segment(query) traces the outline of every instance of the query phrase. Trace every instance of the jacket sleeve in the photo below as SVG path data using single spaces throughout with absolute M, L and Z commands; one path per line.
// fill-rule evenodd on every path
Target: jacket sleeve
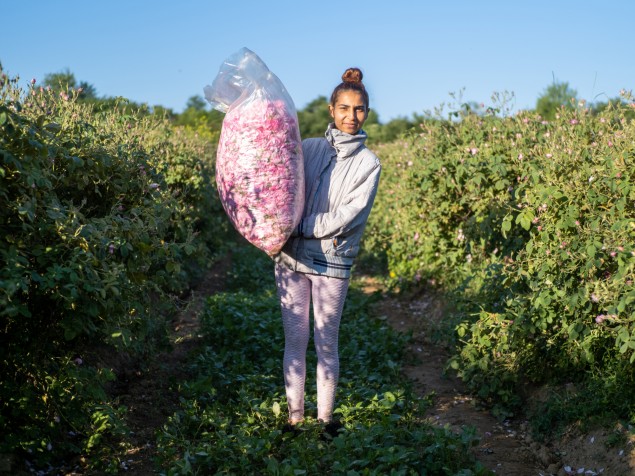
M 370 169 L 366 175 L 348 194 L 342 205 L 338 209 L 329 212 L 312 214 L 302 219 L 298 228 L 298 234 L 307 238 L 328 238 L 343 235 L 356 228 L 365 225 L 371 210 L 376 194 L 382 167 L 377 160 L 374 167 Z

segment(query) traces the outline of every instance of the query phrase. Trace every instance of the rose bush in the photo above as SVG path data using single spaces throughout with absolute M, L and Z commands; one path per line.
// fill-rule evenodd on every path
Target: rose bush
M 367 250 L 383 249 L 392 283 L 400 288 L 425 285 L 444 290 L 456 313 L 447 318 L 457 325 L 457 353 L 451 365 L 474 390 L 509 410 L 519 403 L 519 385 L 596 381 L 604 402 L 634 401 L 632 363 L 635 359 L 635 293 L 632 287 L 635 263 L 635 214 L 634 199 L 635 125 L 628 118 L 634 104 L 629 95 L 597 114 L 583 103 L 563 111 L 550 123 L 531 111 L 508 117 L 466 114 L 459 120 L 425 120 L 417 130 L 399 142 L 378 149 L 386 170 L 369 224 L 365 244 Z
M 121 412 L 106 396 L 105 385 L 117 377 L 108 362 L 118 355 L 144 356 L 165 344 L 167 319 L 174 310 L 174 295 L 185 291 L 194 277 L 190 270 L 207 265 L 225 234 L 224 216 L 213 183 L 213 152 L 193 131 L 174 129 L 166 119 L 150 114 L 148 110 L 130 111 L 123 100 L 107 110 L 78 101 L 79 91 L 55 91 L 32 84 L 26 92 L 19 88 L 17 78 L 10 78 L 0 71 L 0 314 L 2 320 L 0 354 L 0 424 L 6 430 L 0 439 L 0 453 L 27 459 L 38 468 L 82 453 L 89 465 L 112 465 L 105 440 L 120 435 L 121 425 L 116 422 Z

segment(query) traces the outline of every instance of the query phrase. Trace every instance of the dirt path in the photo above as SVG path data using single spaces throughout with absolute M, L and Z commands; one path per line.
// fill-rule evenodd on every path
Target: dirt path
M 394 298 L 385 297 L 377 306 L 376 310 L 380 318 L 385 319 L 397 331 L 407 333 L 412 332 L 413 338 L 408 349 L 414 363 L 403 368 L 404 374 L 413 381 L 415 390 L 421 395 L 433 394 L 434 407 L 428 413 L 430 423 L 441 426 L 448 425 L 452 428 L 459 430 L 464 427 L 474 427 L 480 440 L 480 444 L 473 449 L 477 458 L 484 466 L 497 474 L 509 476 L 524 476 L 555 473 L 558 468 L 549 466 L 557 462 L 549 451 L 537 444 L 532 447 L 526 435 L 524 424 L 510 421 L 501 423 L 487 411 L 478 407 L 476 402 L 466 391 L 459 379 L 444 374 L 444 367 L 449 357 L 448 351 L 441 346 L 433 344 L 429 336 L 431 330 L 429 324 L 441 316 L 442 308 L 431 299 L 424 299 L 408 302 L 403 302 Z M 550 471 L 540 471 L 548 467 Z
M 500 422 L 485 409 L 481 408 L 458 379 L 444 375 L 444 367 L 449 355 L 447 350 L 431 341 L 430 335 L 442 315 L 442 308 L 432 297 L 424 296 L 413 299 L 396 298 L 385 295 L 374 310 L 378 318 L 387 320 L 394 329 L 401 332 L 412 332 L 413 338 L 409 346 L 413 364 L 404 367 L 404 374 L 414 382 L 415 388 L 421 395 L 434 395 L 434 405 L 429 412 L 430 423 L 459 430 L 463 427 L 474 427 L 481 441 L 473 450 L 481 463 L 496 474 L 508 476 L 566 476 L 575 474 L 617 476 L 635 475 L 635 453 L 632 445 L 622 450 L 606 450 L 607 434 L 587 435 L 576 435 L 554 444 L 542 444 L 531 439 L 525 421 L 510 421 Z M 217 264 L 195 289 L 173 325 L 173 350 L 160 355 L 144 369 L 135 370 L 123 380 L 116 391 L 121 403 L 129 408 L 127 422 L 133 433 L 131 441 L 132 447 L 125 456 L 124 466 L 128 473 L 141 476 L 157 474 L 154 460 L 157 456 L 154 444 L 157 432 L 178 407 L 178 395 L 173 389 L 173 384 L 186 376 L 184 365 L 188 357 L 198 346 L 198 318 L 206 297 L 223 289 L 225 273 L 229 266 L 229 258 Z M 376 281 L 368 280 L 365 290 L 370 293 L 379 289 Z
M 413 335 L 408 351 L 414 364 L 404 367 L 404 374 L 414 382 L 415 390 L 422 395 L 434 395 L 434 406 L 429 412 L 429 421 L 440 426 L 448 425 L 458 430 L 464 427 L 474 427 L 481 442 L 473 450 L 478 460 L 487 468 L 497 474 L 508 476 L 552 476 L 585 475 L 628 476 L 635 475 L 635 455 L 632 438 L 626 448 L 607 448 L 606 442 L 609 436 L 605 431 L 583 435 L 574 433 L 557 442 L 541 443 L 533 440 L 529 434 L 527 421 L 518 420 L 498 421 L 487 409 L 481 408 L 459 379 L 444 374 L 444 368 L 450 355 L 447 349 L 434 343 L 430 336 L 443 315 L 443 308 L 433 297 L 424 295 L 413 299 L 396 298 L 385 295 L 375 308 L 376 314 L 380 319 L 386 319 L 395 330 Z M 366 290 L 371 292 L 379 289 L 376 283 L 369 279 Z
M 199 324 L 199 316 L 207 297 L 223 289 L 225 276 L 230 264 L 229 258 L 225 258 L 214 265 L 213 269 L 204 277 L 188 297 L 181 311 L 172 323 L 172 330 L 170 338 L 172 350 L 158 355 L 143 369 L 137 369 L 126 378 L 122 379 L 120 385 L 114 390 L 121 404 L 128 407 L 126 422 L 132 433 L 130 441 L 132 447 L 127 452 L 122 466 L 128 473 L 136 476 L 157 475 L 156 464 L 157 451 L 155 445 L 157 433 L 170 416 L 178 409 L 179 401 L 178 393 L 174 389 L 174 384 L 186 376 L 185 364 L 188 358 L 200 345 L 198 332 Z

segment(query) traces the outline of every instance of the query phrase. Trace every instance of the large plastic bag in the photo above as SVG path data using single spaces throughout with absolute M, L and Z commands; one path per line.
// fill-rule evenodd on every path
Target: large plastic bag
M 215 109 L 225 113 L 216 158 L 216 180 L 222 204 L 234 227 L 250 242 L 271 256 L 278 253 L 300 221 L 304 205 L 304 170 L 301 143 L 296 110 L 292 100 L 281 82 L 255 53 L 245 47 L 225 60 L 211 86 L 204 87 L 205 97 Z

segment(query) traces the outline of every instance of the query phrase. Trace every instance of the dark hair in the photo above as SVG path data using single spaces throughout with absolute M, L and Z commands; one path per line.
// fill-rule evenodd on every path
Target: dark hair
M 361 92 L 365 105 L 368 110 L 369 106 L 369 96 L 362 81 L 363 77 L 362 71 L 359 68 L 353 67 L 347 69 L 342 76 L 342 81 L 333 91 L 330 100 L 330 105 L 334 106 L 337 101 L 340 92 L 351 90 Z

